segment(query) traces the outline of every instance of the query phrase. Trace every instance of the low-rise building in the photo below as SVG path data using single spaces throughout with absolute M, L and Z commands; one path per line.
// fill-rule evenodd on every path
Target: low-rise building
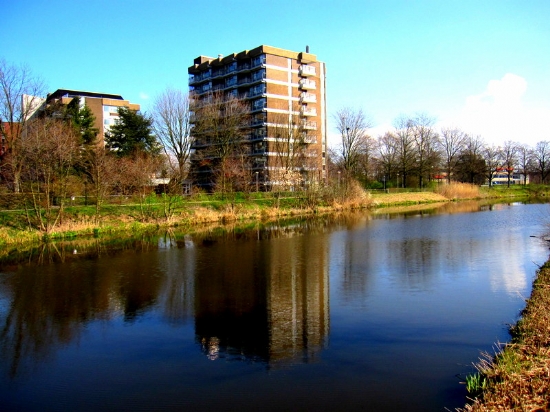
M 119 107 L 126 107 L 132 110 L 136 111 L 140 110 L 140 104 L 131 103 L 127 100 L 124 100 L 122 96 L 113 94 L 91 92 L 65 89 L 59 89 L 48 95 L 46 99 L 46 105 L 56 103 L 67 105 L 76 97 L 80 97 L 80 104 L 88 106 L 95 118 L 95 122 L 94 127 L 99 131 L 98 136 L 98 142 L 104 142 L 105 134 L 114 123 L 118 117 L 118 111 Z

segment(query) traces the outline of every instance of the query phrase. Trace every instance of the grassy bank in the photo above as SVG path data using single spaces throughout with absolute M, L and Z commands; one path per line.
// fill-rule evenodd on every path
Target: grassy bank
M 504 188 L 485 188 L 464 184 L 440 185 L 435 191 L 376 193 L 367 193 L 355 185 L 349 185 L 313 193 L 305 192 L 275 193 L 237 193 L 214 196 L 199 195 L 191 198 L 187 197 L 149 196 L 145 198 L 118 198 L 114 202 L 102 204 L 99 214 L 94 206 L 71 203 L 65 207 L 61 217 L 56 221 L 54 226 L 44 229 L 44 219 L 38 218 L 36 211 L 21 209 L 0 211 L 0 247 L 9 246 L 16 246 L 55 239 L 70 239 L 76 237 L 107 235 L 113 236 L 139 232 L 156 228 L 183 227 L 212 223 L 225 224 L 229 222 L 258 221 L 296 216 L 315 215 L 346 210 L 368 209 L 397 206 L 407 206 L 470 199 L 496 198 L 533 195 L 533 190 L 524 187 Z
M 550 409 L 550 260 L 539 270 L 533 285 L 533 290 L 520 319 L 511 329 L 512 338 L 510 343 L 505 345 L 502 351 L 495 357 L 488 355 L 477 364 L 478 373 L 470 376 L 467 381 L 468 390 L 476 397 L 472 404 L 466 406 L 463 410 L 475 412 L 482 411 L 508 410 L 527 411 L 546 411 Z

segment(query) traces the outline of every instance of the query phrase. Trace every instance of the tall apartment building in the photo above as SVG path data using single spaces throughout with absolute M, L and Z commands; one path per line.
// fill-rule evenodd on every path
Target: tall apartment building
M 321 62 L 306 47 L 306 52 L 298 52 L 262 45 L 254 49 L 215 58 L 203 56 L 197 57 L 188 69 L 191 101 L 194 107 L 203 107 L 211 101 L 213 95 L 237 98 L 245 103 L 249 111 L 246 125 L 242 127 L 241 144 L 246 147 L 247 164 L 251 184 L 261 185 L 262 190 L 271 190 L 290 178 L 295 180 L 291 186 L 307 185 L 312 182 L 326 179 L 326 72 L 325 63 Z M 197 161 L 192 160 L 191 175 L 200 186 L 212 185 L 212 171 L 201 167 Z M 194 158 L 198 159 L 214 142 L 198 138 L 193 145 Z
M 105 134 L 114 123 L 118 117 L 118 107 L 125 107 L 136 111 L 140 110 L 140 105 L 132 103 L 123 99 L 120 95 L 63 89 L 59 89 L 48 95 L 45 103 L 48 104 L 59 102 L 66 105 L 70 103 L 74 97 L 79 97 L 81 105 L 87 104 L 95 118 L 94 127 L 98 129 L 99 133 L 97 137 L 99 142 L 103 142 Z

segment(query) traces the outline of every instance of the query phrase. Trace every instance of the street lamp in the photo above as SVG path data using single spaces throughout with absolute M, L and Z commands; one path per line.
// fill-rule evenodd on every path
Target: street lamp
M 398 190 L 399 187 L 399 172 L 397 172 L 397 177 L 396 186 Z
M 255 172 L 256 178 L 256 192 L 259 192 L 259 172 L 257 171 Z

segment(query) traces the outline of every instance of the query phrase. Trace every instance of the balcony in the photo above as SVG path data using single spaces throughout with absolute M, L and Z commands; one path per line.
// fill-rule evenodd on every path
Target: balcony
M 316 108 L 312 108 L 302 107 L 301 110 L 301 115 L 304 116 L 317 116 Z
M 227 80 L 226 79 L 225 85 L 226 89 L 228 87 L 236 86 L 237 84 L 237 80 L 236 78 L 232 78 Z
M 266 75 L 266 74 L 265 70 L 261 70 L 254 73 L 253 73 L 252 77 L 252 81 L 260 81 L 265 79 Z
M 246 78 L 242 78 L 238 80 L 238 86 L 243 85 L 251 83 L 251 78 L 249 77 L 244 77 Z
M 315 103 L 317 102 L 316 95 L 312 93 L 302 92 L 300 95 L 300 103 Z
M 314 66 L 302 65 L 301 65 L 299 69 L 299 75 L 304 77 L 311 76 L 315 76 L 316 73 L 315 68 Z
M 250 98 L 260 96 L 266 93 L 265 84 L 264 87 L 256 87 L 252 88 L 248 94 L 249 99 Z
M 314 90 L 316 89 L 316 85 L 315 81 L 307 79 L 301 79 L 299 83 L 299 87 L 303 90 Z
M 246 63 L 238 65 L 237 70 L 237 71 L 241 71 L 250 70 L 251 66 L 249 63 Z
M 317 123 L 313 121 L 305 121 L 302 123 L 302 127 L 307 130 L 317 130 Z
M 261 66 L 266 64 L 266 59 L 265 55 L 261 55 L 256 57 L 252 60 L 252 63 L 251 68 L 253 68 Z
M 307 135 L 303 138 L 303 142 L 307 144 L 316 144 L 317 142 L 316 138 L 315 136 L 311 136 Z

